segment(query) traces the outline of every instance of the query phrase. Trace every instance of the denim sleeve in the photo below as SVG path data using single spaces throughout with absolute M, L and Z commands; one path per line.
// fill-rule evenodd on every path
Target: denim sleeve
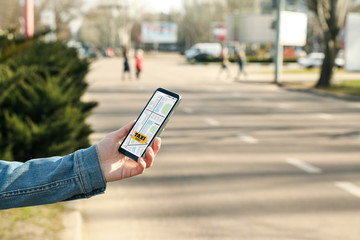
M 56 202 L 90 197 L 104 192 L 106 188 L 106 182 L 102 173 L 97 151 L 97 146 L 95 145 L 89 148 L 80 150 L 68 155 L 61 157 L 56 157 L 36 159 L 30 160 L 24 163 L 0 161 L 0 209 L 4 209 L 53 203 Z

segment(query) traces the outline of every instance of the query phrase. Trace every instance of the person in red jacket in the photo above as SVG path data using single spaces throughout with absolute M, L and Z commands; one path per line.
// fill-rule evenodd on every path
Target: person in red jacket
M 136 57 L 136 78 L 138 79 L 140 78 L 140 74 L 142 70 L 143 66 L 143 60 L 144 62 L 143 54 L 143 50 L 139 49 L 136 52 L 135 59 Z

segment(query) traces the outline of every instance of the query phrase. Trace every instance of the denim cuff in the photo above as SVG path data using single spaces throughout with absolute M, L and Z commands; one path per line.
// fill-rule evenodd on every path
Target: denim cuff
M 106 187 L 106 181 L 103 175 L 102 171 L 99 157 L 97 152 L 96 145 L 94 145 L 86 149 L 79 150 L 75 152 L 75 160 L 76 168 L 78 172 L 82 186 L 84 194 L 90 196 L 94 195 L 94 192 L 98 192 L 100 190 L 102 193 Z

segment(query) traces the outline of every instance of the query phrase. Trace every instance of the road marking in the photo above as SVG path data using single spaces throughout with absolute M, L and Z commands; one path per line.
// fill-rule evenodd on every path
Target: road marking
M 333 119 L 333 116 L 329 114 L 323 113 L 319 113 L 315 115 L 317 116 L 317 117 L 325 120 L 329 120 Z
M 295 158 L 288 158 L 286 162 L 298 168 L 303 170 L 308 173 L 314 174 L 318 174 L 322 172 L 322 170 L 321 169 L 310 164 Z
M 262 102 L 263 100 L 263 99 L 259 97 L 256 97 L 252 99 L 254 102 Z
M 249 144 L 256 144 L 260 141 L 259 140 L 251 136 L 245 134 L 239 133 L 241 134 L 237 134 L 237 137 L 241 139 L 243 141 Z
M 193 114 L 195 111 L 191 108 L 186 107 L 182 109 L 182 111 L 188 114 Z
M 204 118 L 204 120 L 208 125 L 215 126 L 220 126 L 220 122 L 212 118 Z
M 291 104 L 287 103 L 280 103 L 279 105 L 278 103 L 278 108 L 285 109 L 292 109 L 293 107 Z
M 335 182 L 335 186 L 336 186 L 349 193 L 359 198 L 360 198 L 360 188 L 354 184 L 350 182 Z

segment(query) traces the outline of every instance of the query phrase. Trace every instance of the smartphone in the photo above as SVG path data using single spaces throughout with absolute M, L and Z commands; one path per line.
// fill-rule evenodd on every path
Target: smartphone
M 126 137 L 121 144 L 119 148 L 119 152 L 127 156 L 136 161 L 137 161 L 139 157 L 144 157 L 147 147 L 151 146 L 152 143 L 155 137 L 161 133 L 169 119 L 181 100 L 181 96 L 173 92 L 160 88 L 158 88 L 153 94 L 143 110 Z

